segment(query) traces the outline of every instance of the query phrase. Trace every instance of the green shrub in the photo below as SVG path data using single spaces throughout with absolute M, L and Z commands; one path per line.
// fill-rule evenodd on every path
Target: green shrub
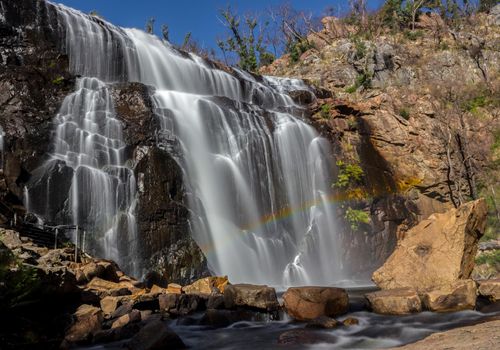
M 401 108 L 403 109 L 399 110 L 399 114 L 403 119 L 408 120 L 410 116 L 410 112 L 405 108 Z
M 266 66 L 271 64 L 275 61 L 275 57 L 272 53 L 266 52 L 262 52 L 264 53 L 260 54 L 260 63 L 259 61 L 260 66 Z
M 345 213 L 345 218 L 353 231 L 357 231 L 359 229 L 359 225 L 362 224 L 369 224 L 370 222 L 370 217 L 368 213 L 362 210 L 354 209 L 350 207 L 349 206 Z
M 353 45 L 354 43 L 356 57 L 357 59 L 361 59 L 367 56 L 368 48 L 364 41 L 360 40 L 357 36 L 352 39 Z
M 500 250 L 494 250 L 496 251 L 489 252 L 485 252 L 478 256 L 475 261 L 477 265 L 487 264 L 489 265 L 493 265 L 500 264 Z
M 314 45 L 307 40 L 301 40 L 303 41 L 299 41 L 289 44 L 289 47 L 287 47 L 287 51 L 290 55 L 290 58 L 291 62 L 295 63 L 299 61 L 300 57 L 302 54 L 310 49 L 314 48 Z
M 404 32 L 405 37 L 411 41 L 415 41 L 419 38 L 423 37 L 423 32 L 419 30 L 408 30 Z
M 325 104 L 321 106 L 321 110 L 320 114 L 323 119 L 328 119 L 330 118 L 331 106 L 330 104 Z
M 363 169 L 357 164 L 347 164 L 340 160 L 336 162 L 339 168 L 339 172 L 337 180 L 334 184 L 335 187 L 340 188 L 345 188 L 353 184 L 361 182 L 363 178 L 364 174 Z
M 462 109 L 473 113 L 473 112 L 477 111 L 478 108 L 482 108 L 488 105 L 488 97 L 485 95 L 478 95 L 466 101 L 462 103 Z
M 346 92 L 350 94 L 355 93 L 357 90 L 359 88 L 354 85 L 351 86 L 345 89 L 345 93 Z

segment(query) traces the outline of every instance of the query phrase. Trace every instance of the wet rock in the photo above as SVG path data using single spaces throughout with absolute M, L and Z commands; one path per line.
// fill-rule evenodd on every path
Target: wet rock
M 200 325 L 205 325 L 218 328 L 230 326 L 232 324 L 243 321 L 249 321 L 247 322 L 258 321 L 264 322 L 270 320 L 268 313 L 261 313 L 246 309 L 232 310 L 221 310 L 209 309 L 208 308 L 199 322 Z
M 94 333 L 101 329 L 101 325 L 103 320 L 103 315 L 102 311 L 98 308 L 88 305 L 83 304 L 79 307 L 73 316 L 74 320 L 73 324 L 66 333 L 65 337 L 64 339 L 65 343 L 85 343 L 90 341 Z
M 144 294 L 139 296 L 133 300 L 133 307 L 134 309 L 143 310 L 150 310 L 154 311 L 160 309 L 159 300 L 157 297 L 149 294 Z
M 264 285 L 236 284 L 238 285 L 227 285 L 224 290 L 224 300 L 226 308 L 230 309 L 239 306 L 271 311 L 278 310 L 279 305 L 276 294 L 275 289 Z
M 479 286 L 478 290 L 479 294 L 480 295 L 489 299 L 490 301 L 495 302 L 500 300 L 500 278 L 496 278 L 498 279 L 495 279 L 479 281 Z M 500 9 L 500 6 L 497 7 Z
M 408 231 L 404 238 L 400 241 L 394 252 L 383 266 L 373 273 L 372 279 L 381 289 L 391 289 L 403 287 L 412 287 L 419 291 L 425 291 L 444 284 L 450 284 L 460 279 L 465 279 L 469 278 L 474 267 L 474 260 L 477 250 L 478 241 L 483 234 L 486 222 L 487 210 L 485 200 L 481 199 L 476 201 L 467 203 L 457 209 L 452 209 L 442 214 L 435 214 Z
M 137 310 L 132 310 L 131 312 L 122 316 L 121 316 L 113 322 L 111 328 L 117 328 L 122 327 L 130 323 L 138 322 L 141 321 L 141 311 Z
M 119 296 L 130 295 L 132 294 L 129 288 L 125 287 L 118 283 L 104 280 L 95 276 L 85 287 L 85 291 L 91 294 L 98 296 L 99 298 L 103 298 L 107 296 Z
M 450 285 L 443 286 L 439 288 L 426 292 L 422 296 L 422 301 L 426 309 L 436 312 L 452 312 L 475 308 L 476 302 L 476 295 L 477 291 L 476 284 L 473 280 L 464 280 L 455 282 Z
M 214 294 L 218 294 L 223 293 L 225 288 L 229 283 L 227 276 L 222 277 L 206 277 L 202 279 L 196 280 L 193 284 L 186 286 L 182 287 L 182 291 L 187 294 L 208 294 L 206 295 Z
M 107 296 L 100 300 L 100 306 L 105 316 L 108 316 L 113 314 L 122 303 L 125 299 L 122 297 Z
M 141 323 L 129 323 L 122 327 L 118 328 L 114 328 L 103 330 L 98 331 L 94 334 L 93 339 L 93 344 L 99 344 L 118 341 L 126 339 L 129 339 L 139 332 L 142 327 Z
M 308 328 L 318 328 L 329 329 L 336 328 L 342 325 L 342 323 L 332 318 L 324 316 L 323 316 L 316 318 L 308 322 L 306 326 Z
M 350 326 L 357 325 L 359 324 L 359 320 L 355 318 L 350 317 L 348 318 L 347 318 L 342 322 L 344 326 Z
M 145 325 L 130 341 L 125 344 L 125 347 L 131 350 L 150 350 L 173 349 L 185 349 L 186 347 L 182 340 L 176 333 L 163 323 L 160 321 L 152 321 Z
M 189 284 L 198 279 L 210 275 L 206 259 L 201 250 L 191 236 L 188 222 L 189 212 L 183 204 L 184 197 L 183 176 L 181 169 L 172 156 L 166 152 L 148 144 L 148 138 L 136 149 L 134 153 L 135 166 L 134 171 L 137 183 L 139 201 L 137 217 L 138 223 L 138 232 L 141 232 L 141 245 L 137 251 L 145 262 L 144 268 L 155 273 L 154 283 L 164 285 L 165 281 L 182 284 Z M 130 130 L 139 127 L 134 124 L 129 124 Z
M 400 288 L 398 289 L 384 290 L 366 294 L 366 297 L 373 312 L 381 314 L 394 315 L 402 315 L 420 312 L 422 311 L 421 301 L 416 291 L 411 288 Z
M 167 311 L 171 309 L 175 309 L 177 305 L 178 301 L 180 297 L 178 294 L 169 294 L 171 293 L 167 294 L 159 295 L 158 299 L 159 303 L 159 309 L 163 311 Z
M 126 314 L 131 312 L 133 308 L 133 302 L 129 301 L 125 302 L 123 304 L 116 308 L 116 310 L 110 315 L 110 319 L 113 319 L 118 318 Z
M 329 343 L 335 343 L 336 338 L 327 334 L 321 333 L 317 333 L 310 330 L 304 329 L 295 329 L 293 330 L 287 331 L 279 335 L 278 344 L 283 345 L 299 345 L 306 344 Z
M 224 297 L 223 295 L 211 295 L 208 297 L 207 304 L 207 309 L 221 309 L 225 308 L 225 304 Z
M 283 296 L 285 309 L 290 316 L 298 320 L 311 320 L 323 316 L 334 317 L 348 312 L 349 303 L 348 296 L 344 289 L 331 287 L 294 287 L 288 289 Z
M 86 283 L 90 281 L 95 277 L 106 280 L 114 282 L 119 282 L 119 278 L 117 274 L 118 269 L 117 265 L 113 262 L 106 260 L 93 260 L 87 263 L 81 264 L 75 271 L 76 276 L 79 283 Z
M 205 308 L 205 301 L 200 295 L 190 294 L 163 294 L 158 297 L 159 307 L 160 311 L 166 311 L 173 315 L 186 315 L 193 312 Z
M 305 105 L 309 104 L 313 102 L 316 96 L 309 91 L 305 90 L 292 90 L 294 91 L 289 91 L 288 93 L 293 100 L 297 103 L 301 105 Z

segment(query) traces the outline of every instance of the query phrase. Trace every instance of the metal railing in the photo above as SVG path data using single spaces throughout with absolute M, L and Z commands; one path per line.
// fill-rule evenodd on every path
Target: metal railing
M 89 231 L 84 227 L 77 225 L 53 225 L 42 223 L 34 223 L 27 221 L 25 217 L 19 216 L 17 212 L 0 200 L 0 213 L 6 217 L 9 227 L 16 230 L 22 236 L 28 237 L 37 244 L 57 249 L 59 244 L 69 242 L 66 235 L 70 232 L 75 232 L 75 237 L 74 250 L 75 262 L 78 261 L 79 252 L 85 254 L 86 252 L 86 243 L 87 235 Z

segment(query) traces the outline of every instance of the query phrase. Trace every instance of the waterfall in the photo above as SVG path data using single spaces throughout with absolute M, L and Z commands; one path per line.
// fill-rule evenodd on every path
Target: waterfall
M 75 92 L 66 98 L 56 119 L 55 150 L 38 179 L 44 179 L 47 200 L 38 204 L 38 213 L 47 218 L 58 211 L 51 196 L 54 181 L 67 173 L 71 174 L 66 212 L 74 223 L 93 227 L 99 236 L 94 241 L 94 250 L 120 262 L 137 259 L 133 246 L 138 234 L 135 230 L 135 179 L 123 156 L 123 143 L 120 123 L 115 117 L 106 84 L 118 81 L 137 81 L 153 87 L 152 100 L 165 142 L 183 170 L 193 237 L 206 255 L 210 268 L 215 274 L 228 275 L 232 282 L 264 283 L 279 286 L 309 284 L 331 284 L 345 279 L 341 263 L 340 240 L 338 236 L 331 191 L 333 163 L 331 157 L 331 146 L 301 117 L 303 110 L 287 93 L 294 90 L 308 90 L 301 80 L 253 76 L 237 69 L 227 72 L 194 55 L 181 52 L 156 37 L 135 29 L 121 29 L 94 17 L 85 15 L 63 6 L 47 3 L 56 9 L 72 71 L 83 76 L 96 78 L 81 78 Z M 34 202 L 30 196 L 30 206 L 36 211 Z M 32 185 L 29 192 L 36 192 L 37 186 Z
M 133 258 L 137 237 L 135 218 L 136 194 L 135 178 L 133 172 L 125 163 L 124 150 L 126 145 L 123 140 L 121 122 L 116 119 L 112 100 L 107 85 L 96 78 L 82 78 L 77 81 L 76 91 L 65 98 L 55 121 L 56 127 L 53 139 L 53 150 L 48 161 L 36 173 L 30 184 L 25 200 L 31 211 L 50 221 L 57 221 L 78 226 L 86 230 L 87 242 L 83 242 L 84 246 L 97 255 L 113 259 L 133 273 L 139 273 L 136 261 L 126 258 Z M 119 240 L 121 246 L 128 247 L 124 250 L 118 248 Z M 63 205 L 62 210 L 56 209 L 57 205 Z

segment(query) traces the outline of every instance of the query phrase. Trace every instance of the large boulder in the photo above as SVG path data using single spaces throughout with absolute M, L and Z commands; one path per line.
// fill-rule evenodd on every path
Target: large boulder
M 489 280 L 479 281 L 479 286 L 478 290 L 479 294 L 480 295 L 489 299 L 493 302 L 499 301 L 500 299 L 500 278 L 496 278 L 498 279 L 493 279 Z
M 473 280 L 462 280 L 440 287 L 424 293 L 422 296 L 422 301 L 426 309 L 436 312 L 451 312 L 469 309 L 474 309 L 476 302 L 477 291 L 476 284 Z
M 206 303 L 205 299 L 202 299 L 201 295 L 191 294 L 181 294 L 170 293 L 166 294 L 161 294 L 158 298 L 159 308 L 161 311 L 165 311 L 172 315 L 185 315 L 196 311 L 204 308 Z
M 420 312 L 422 309 L 421 301 L 416 291 L 411 288 L 397 288 L 399 289 L 384 290 L 366 294 L 366 297 L 373 312 L 381 314 L 394 315 L 402 315 Z
M 92 338 L 93 334 L 101 329 L 103 318 L 103 313 L 99 308 L 84 304 L 79 307 L 73 316 L 74 320 L 73 324 L 67 331 L 64 340 L 64 346 L 68 346 L 68 344 L 81 343 L 89 342 Z
M 279 309 L 279 303 L 276 294 L 275 289 L 264 285 L 236 284 L 238 285 L 227 285 L 224 289 L 224 298 L 225 306 L 230 309 L 238 306 L 259 309 L 269 311 L 273 311 Z
M 183 349 L 187 347 L 185 345 L 178 335 L 162 322 L 157 320 L 154 320 L 142 328 L 129 342 L 125 344 L 125 347 L 132 350 L 149 350 L 172 349 Z
M 229 282 L 227 276 L 222 277 L 207 277 L 200 279 L 189 285 L 183 287 L 182 291 L 187 294 L 219 294 L 224 292 L 224 288 Z
M 334 317 L 348 312 L 349 302 L 347 293 L 344 289 L 331 287 L 292 287 L 287 290 L 283 296 L 284 301 L 284 305 L 288 314 L 292 317 L 298 320 L 312 320 L 322 316 Z
M 381 289 L 392 289 L 406 287 L 412 287 L 419 291 L 425 291 L 443 285 L 452 283 L 460 279 L 469 279 L 474 266 L 474 260 L 477 250 L 478 241 L 483 234 L 486 222 L 487 209 L 485 200 L 481 199 L 466 204 L 456 209 L 452 209 L 442 214 L 435 214 L 408 231 L 405 236 L 398 244 L 395 250 L 383 266 L 373 273 L 372 279 Z

